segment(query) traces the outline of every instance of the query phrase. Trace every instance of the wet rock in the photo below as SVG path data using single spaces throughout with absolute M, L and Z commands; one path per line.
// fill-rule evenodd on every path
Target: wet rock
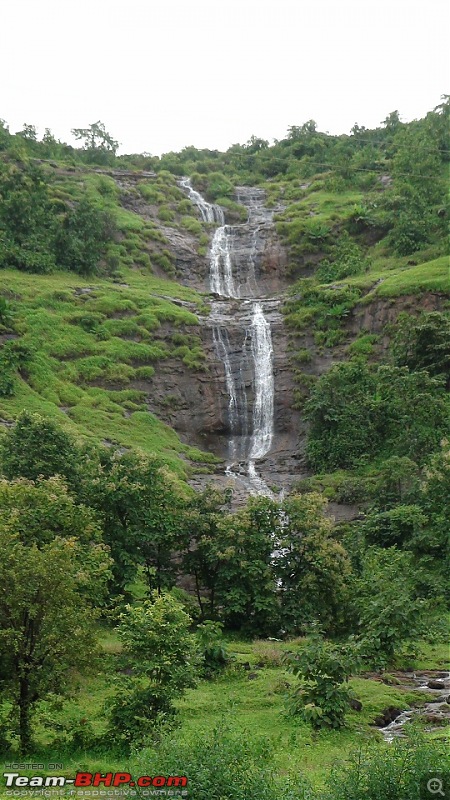
M 388 725 L 399 717 L 402 712 L 398 707 L 390 706 L 381 711 L 383 712 L 375 718 L 372 724 L 378 727 L 384 727 Z
M 445 685 L 444 681 L 440 680 L 432 680 L 428 681 L 427 686 L 430 689 L 441 690 L 445 690 Z
M 247 675 L 248 680 L 254 680 L 258 677 L 257 673 L 253 672 L 252 672 Z
M 362 702 L 354 698 L 350 700 L 350 707 L 354 710 L 360 712 L 363 707 Z

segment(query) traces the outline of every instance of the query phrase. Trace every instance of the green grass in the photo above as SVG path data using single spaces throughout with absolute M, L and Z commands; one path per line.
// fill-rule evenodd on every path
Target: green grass
M 24 372 L 17 377 L 13 397 L 0 397 L 0 416 L 7 420 L 13 419 L 24 408 L 55 418 L 74 433 L 100 441 L 105 440 L 124 447 L 136 447 L 146 452 L 160 455 L 178 476 L 186 477 L 188 465 L 182 455 L 197 461 L 213 461 L 213 457 L 181 443 L 176 433 L 147 410 L 145 393 L 133 389 L 133 379 L 150 379 L 159 362 L 170 359 L 181 361 L 190 369 L 204 369 L 204 357 L 199 337 L 182 333 L 198 326 L 196 310 L 202 306 L 202 298 L 193 290 L 175 283 L 129 270 L 124 273 L 122 286 L 98 277 L 89 280 L 67 273 L 57 273 L 30 280 L 29 276 L 13 270 L 0 271 L 0 292 L 7 296 L 14 312 L 15 329 L 32 354 Z M 167 322 L 184 337 L 182 348 L 161 327 Z M 172 302 L 172 298 L 189 302 L 190 309 Z
M 264 734 L 273 744 L 275 771 L 281 775 L 305 773 L 316 787 L 321 786 L 331 767 L 343 761 L 364 741 L 378 741 L 382 737 L 370 723 L 387 706 L 406 708 L 423 696 L 397 686 L 389 686 L 372 678 L 356 677 L 351 679 L 351 688 L 364 707 L 361 712 L 349 711 L 344 729 L 315 731 L 301 721 L 287 714 L 285 710 L 286 689 L 296 681 L 282 666 L 270 666 L 256 670 L 254 679 L 249 680 L 249 672 L 234 666 L 213 681 L 201 681 L 178 702 L 179 735 L 188 741 L 202 731 L 206 735 L 224 718 L 251 737 Z M 58 712 L 43 707 L 49 720 L 45 728 L 41 723 L 37 732 L 40 745 L 36 758 L 43 761 L 50 738 L 50 732 L 62 725 L 69 728 L 81 719 L 89 720 L 98 735 L 105 730 L 104 710 L 113 690 L 107 674 L 115 670 L 121 647 L 117 634 L 107 627 L 102 627 L 99 634 L 105 661 L 91 677 L 80 679 L 78 692 Z M 63 774 L 69 775 L 77 770 L 96 771 L 114 770 L 121 771 L 134 769 L 135 760 L 87 751 L 74 752 L 51 746 L 51 761 L 64 761 Z M 278 655 L 295 646 L 295 642 L 251 642 L 232 639 L 227 645 L 237 664 L 248 661 L 254 669 L 264 650 Z M 427 668 L 442 669 L 443 644 L 429 645 L 424 642 L 419 645 L 426 654 Z

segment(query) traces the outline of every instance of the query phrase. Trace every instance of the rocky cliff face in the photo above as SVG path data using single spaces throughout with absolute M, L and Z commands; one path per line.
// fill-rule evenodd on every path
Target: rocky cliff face
M 237 200 L 250 209 L 253 224 L 228 227 L 227 234 L 231 241 L 233 277 L 240 299 L 222 298 L 210 294 L 210 257 L 200 258 L 194 254 L 190 237 L 179 231 L 163 229 L 175 256 L 180 281 L 208 292 L 209 313 L 200 317 L 200 327 L 191 330 L 200 336 L 206 357 L 205 371 L 194 373 L 183 366 L 161 366 L 148 387 L 148 407 L 176 430 L 184 441 L 213 452 L 225 461 L 229 455 L 230 425 L 230 398 L 224 365 L 218 355 L 217 340 L 218 325 L 226 334 L 231 372 L 246 394 L 248 418 L 240 420 L 242 440 L 252 428 L 251 416 L 254 398 L 254 382 L 251 359 L 245 356 L 245 343 L 250 334 L 252 298 L 261 298 L 266 318 L 271 328 L 273 351 L 273 369 L 275 385 L 274 412 L 274 434 L 270 452 L 258 465 L 258 471 L 268 484 L 281 487 L 291 482 L 291 477 L 297 470 L 298 432 L 300 427 L 297 413 L 292 411 L 294 386 L 289 361 L 289 341 L 281 312 L 281 293 L 287 284 L 286 275 L 287 256 L 276 236 L 270 211 L 264 208 L 262 191 L 243 187 L 237 191 Z M 220 482 L 227 481 L 222 464 L 215 477 Z

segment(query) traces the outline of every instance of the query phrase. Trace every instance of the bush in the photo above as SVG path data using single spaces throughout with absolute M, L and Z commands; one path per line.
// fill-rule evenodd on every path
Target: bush
M 317 279 L 322 283 L 329 283 L 336 280 L 340 280 L 349 276 L 360 274 L 368 269 L 369 265 L 362 252 L 361 248 L 354 242 L 346 231 L 344 231 L 331 251 L 331 258 L 323 260 L 317 270 L 316 275 Z
M 165 205 L 161 205 L 158 211 L 158 216 L 161 221 L 166 222 L 170 222 L 174 221 L 175 217 L 175 213 L 169 206 Z
M 198 626 L 196 633 L 200 652 L 201 662 L 201 670 L 204 677 L 210 678 L 226 667 L 230 660 L 224 641 L 222 639 L 222 624 L 209 620 Z
M 299 685 L 291 689 L 288 704 L 291 713 L 298 714 L 315 728 L 329 727 L 338 728 L 344 724 L 346 711 L 348 710 L 351 694 L 348 681 L 351 671 L 357 664 L 356 650 L 354 646 L 347 645 L 336 646 L 317 635 L 313 635 L 299 653 L 288 653 L 285 658 L 289 671 L 299 678 Z
M 428 800 L 432 795 L 427 787 L 428 781 L 434 777 L 443 781 L 443 796 L 448 796 L 446 791 L 450 785 L 450 773 L 447 750 L 444 743 L 438 739 L 428 740 L 417 732 L 413 732 L 405 739 L 397 739 L 388 747 L 382 744 L 363 749 L 353 754 L 348 764 L 336 768 L 328 778 L 326 789 L 319 794 L 318 800 Z
M 173 702 L 175 698 L 181 696 L 186 688 L 194 684 L 196 647 L 194 638 L 189 632 L 191 620 L 182 607 L 170 594 L 164 593 L 159 595 L 155 592 L 150 600 L 136 606 L 128 606 L 121 616 L 118 630 L 123 646 L 123 665 L 125 670 L 132 673 L 132 677 L 119 680 L 117 693 L 109 709 L 109 737 L 125 751 L 133 744 L 141 745 L 149 738 L 156 723 L 160 724 L 175 713 Z
M 271 762 L 272 748 L 267 736 L 260 736 L 240 730 L 222 722 L 212 730 L 192 736 L 165 736 L 157 749 L 145 750 L 140 756 L 140 774 L 182 775 L 187 777 L 189 794 L 194 800 L 284 800 L 306 800 L 309 796 L 306 780 L 296 777 L 295 788 L 291 789 L 287 781 L 276 780 Z

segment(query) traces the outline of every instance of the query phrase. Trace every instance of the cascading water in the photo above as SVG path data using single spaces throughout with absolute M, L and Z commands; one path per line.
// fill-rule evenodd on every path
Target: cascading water
M 226 312 L 224 303 L 213 303 L 210 318 L 213 329 L 213 339 L 217 355 L 224 367 L 227 391 L 229 396 L 228 411 L 230 436 L 228 446 L 228 459 L 227 474 L 244 483 L 251 493 L 270 495 L 270 490 L 256 471 L 255 461 L 264 457 L 271 450 L 274 428 L 274 395 L 273 350 L 270 324 L 265 315 L 262 300 L 249 300 L 257 293 L 256 264 L 260 225 L 267 222 L 267 211 L 261 211 L 261 195 L 251 190 L 241 189 L 236 199 L 247 206 L 249 214 L 247 223 L 235 226 L 225 225 L 223 210 L 218 206 L 210 204 L 191 186 L 189 179 L 185 178 L 180 183 L 198 209 L 204 222 L 217 223 L 210 249 L 210 291 L 224 299 L 239 300 L 239 312 L 242 316 L 243 342 L 238 352 L 232 346 L 228 332 L 229 328 L 236 325 L 236 312 L 231 309 Z M 249 237 L 251 243 L 245 262 L 244 275 L 237 275 L 233 259 L 239 251 L 239 239 L 243 232 Z M 247 386 L 250 373 L 253 393 L 253 406 L 249 407 Z M 244 462 L 246 477 L 236 470 L 238 462 Z
M 180 182 L 181 187 L 187 190 L 189 197 L 198 208 L 204 222 L 212 223 L 216 223 L 220 225 L 224 225 L 224 213 L 221 207 L 213 204 L 209 204 L 192 186 L 189 178 L 183 178 Z

